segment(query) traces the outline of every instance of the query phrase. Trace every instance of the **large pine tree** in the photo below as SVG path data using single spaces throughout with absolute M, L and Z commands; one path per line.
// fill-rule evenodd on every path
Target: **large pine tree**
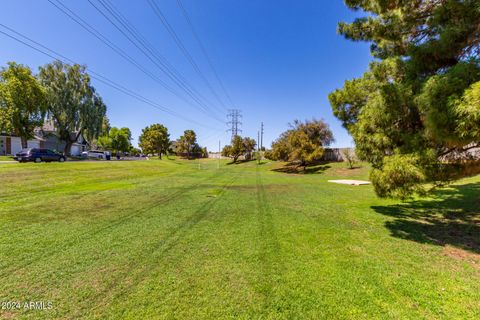
M 343 88 L 332 92 L 329 97 L 334 113 L 353 136 L 356 143 L 358 156 L 372 164 L 371 178 L 378 195 L 390 197 L 407 197 L 414 193 L 423 191 L 422 184 L 426 182 L 443 183 L 477 171 L 480 167 L 478 153 L 471 152 L 480 146 L 480 0 L 346 0 L 346 5 L 355 10 L 364 10 L 366 17 L 356 19 L 353 23 L 339 23 L 339 32 L 347 38 L 356 41 L 366 41 L 371 43 L 371 52 L 375 59 L 366 73 L 360 78 L 346 81 Z

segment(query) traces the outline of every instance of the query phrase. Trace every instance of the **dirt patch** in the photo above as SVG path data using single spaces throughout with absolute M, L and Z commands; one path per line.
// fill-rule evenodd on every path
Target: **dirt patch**
M 456 260 L 458 260 L 463 261 L 468 263 L 475 268 L 475 269 L 480 270 L 480 254 L 475 253 L 464 250 L 451 246 L 447 245 L 448 246 L 444 246 L 443 253 L 443 254 Z

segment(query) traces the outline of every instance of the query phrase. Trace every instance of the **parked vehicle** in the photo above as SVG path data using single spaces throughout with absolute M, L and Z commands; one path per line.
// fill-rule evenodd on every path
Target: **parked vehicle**
M 111 159 L 111 155 L 109 151 L 91 150 L 89 150 L 87 156 L 90 158 L 94 158 L 106 160 L 110 160 Z
M 63 162 L 67 159 L 65 156 L 59 153 L 49 149 L 35 148 L 26 148 L 19 151 L 14 158 L 16 160 L 20 162 L 24 162 L 31 161 L 38 163 L 43 161 L 48 162 L 56 161 Z

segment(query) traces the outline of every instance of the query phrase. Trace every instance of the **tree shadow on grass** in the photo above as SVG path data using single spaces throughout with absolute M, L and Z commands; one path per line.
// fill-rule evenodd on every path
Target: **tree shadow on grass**
M 458 186 L 454 186 L 448 189 L 438 190 L 434 193 L 434 200 L 421 200 L 390 206 L 371 206 L 376 212 L 396 218 L 395 220 L 386 222 L 386 226 L 391 232 L 392 236 L 421 243 L 428 243 L 442 246 L 449 245 L 475 253 L 480 255 L 480 182 Z
M 326 164 L 310 166 L 305 168 L 301 167 L 300 167 L 296 164 L 288 164 L 286 165 L 278 168 L 272 169 L 272 171 L 290 174 L 318 174 L 322 173 L 328 169 L 332 167 Z
M 255 159 L 251 159 L 247 160 L 242 159 L 240 160 L 235 161 L 237 162 L 233 162 L 233 160 L 230 162 L 226 163 L 226 165 L 236 165 L 240 164 L 245 163 L 256 161 Z

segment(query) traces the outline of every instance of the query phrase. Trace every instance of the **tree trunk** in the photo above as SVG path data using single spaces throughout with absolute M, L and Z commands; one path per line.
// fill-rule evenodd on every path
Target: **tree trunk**
M 160 161 L 162 158 L 162 152 L 160 151 L 159 150 L 158 154 Z
M 19 138 L 21 138 L 21 142 L 22 148 L 23 149 L 28 147 L 28 141 L 26 137 L 22 136 Z
M 73 145 L 73 141 L 67 141 L 65 145 L 63 154 L 66 156 L 70 156 L 71 150 L 71 146 Z

